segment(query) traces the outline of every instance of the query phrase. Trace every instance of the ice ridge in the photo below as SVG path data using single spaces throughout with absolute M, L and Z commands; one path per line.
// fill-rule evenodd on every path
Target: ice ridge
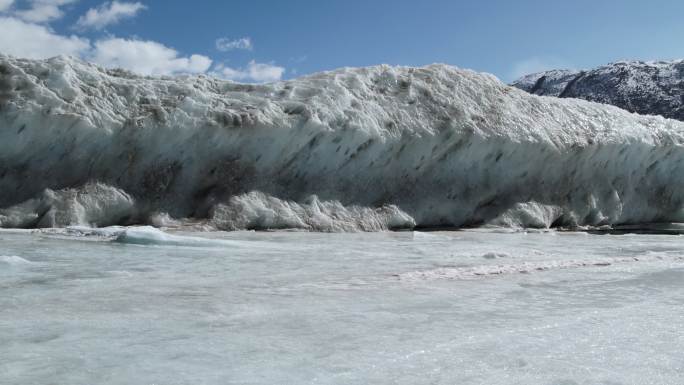
M 267 85 L 247 85 L 201 76 L 151 78 L 102 68 L 64 56 L 42 61 L 0 57 L 0 227 L 44 227 L 76 225 L 106 226 L 118 224 L 149 223 L 149 217 L 168 212 L 168 218 L 202 218 L 223 229 L 287 227 L 325 231 L 370 231 L 410 227 L 494 225 L 532 227 L 626 224 L 684 220 L 684 123 L 659 117 L 636 115 L 615 107 L 580 100 L 539 97 L 506 85 L 493 76 L 439 64 L 419 68 L 382 66 L 340 69 Z

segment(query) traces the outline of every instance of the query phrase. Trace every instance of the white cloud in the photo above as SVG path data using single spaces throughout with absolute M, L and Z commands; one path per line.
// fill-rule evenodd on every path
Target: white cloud
M 134 3 L 113 1 L 101 4 L 99 7 L 89 9 L 86 14 L 80 17 L 76 23 L 76 27 L 82 29 L 86 29 L 90 28 L 99 30 L 104 28 L 109 25 L 117 23 L 123 19 L 133 17 L 146 8 L 146 6 L 139 2 Z
M 509 75 L 509 81 L 517 80 L 519 78 L 523 76 L 536 73 L 554 69 L 570 69 L 573 67 L 565 61 L 557 58 L 539 57 L 533 57 L 528 59 L 520 61 L 514 64 Z
M 165 75 L 207 73 L 211 67 L 213 75 L 237 81 L 268 82 L 280 80 L 285 72 L 285 68 L 271 63 L 258 63 L 252 60 L 243 68 L 231 68 L 221 64 L 212 67 L 212 61 L 209 57 L 196 54 L 184 57 L 177 51 L 158 42 L 129 38 L 108 37 L 92 42 L 88 39 L 80 36 L 58 34 L 45 23 L 62 16 L 61 6 L 71 3 L 78 0 L 28 0 L 31 7 L 23 10 L 10 9 L 15 3 L 11 0 L 0 0 L 0 12 L 6 12 L 6 16 L 0 16 L 0 52 L 18 57 L 34 59 L 42 59 L 62 55 L 70 55 L 111 68 L 117 67 L 145 75 Z M 146 7 L 140 3 L 122 3 L 115 0 L 88 11 L 78 22 L 81 27 L 101 28 L 125 17 L 130 17 Z M 224 50 L 237 49 L 252 49 L 251 39 L 246 37 L 234 40 L 217 41 L 217 46 Z
M 28 9 L 17 11 L 15 15 L 26 21 L 37 23 L 42 23 L 47 22 L 61 18 L 63 15 L 63 11 L 59 8 L 70 3 L 77 1 L 78 0 L 30 0 L 30 8 Z
M 0 0 L 0 12 L 1 12 L 5 11 L 11 7 L 14 1 L 15 0 Z
M 253 60 L 248 63 L 247 68 L 240 68 L 236 69 L 224 66 L 223 64 L 219 64 L 214 67 L 212 74 L 226 79 L 237 81 L 271 82 L 280 80 L 285 71 L 285 68 L 267 63 L 258 63 Z
M 108 38 L 97 41 L 93 44 L 87 39 L 76 36 L 59 35 L 46 26 L 27 22 L 11 17 L 0 17 L 0 52 L 18 57 L 37 59 L 43 59 L 61 55 L 70 55 L 94 62 L 107 67 L 118 67 L 126 69 L 145 75 L 169 75 L 181 73 L 204 73 L 211 67 L 212 59 L 202 55 L 192 55 L 188 57 L 183 57 L 175 50 L 157 42 L 117 38 Z
M 170 75 L 180 73 L 205 73 L 213 63 L 211 59 L 202 55 L 192 55 L 188 57 L 179 57 L 179 53 L 175 50 L 153 41 L 131 40 L 120 38 L 108 38 L 96 42 L 88 59 L 94 62 L 107 67 L 118 67 L 130 70 L 145 75 Z
M 245 37 L 233 40 L 225 37 L 216 40 L 215 44 L 217 49 L 218 50 L 224 52 L 235 50 L 247 50 L 251 51 L 253 49 L 253 45 L 249 37 Z
M 56 34 L 48 28 L 44 26 L 25 22 L 14 18 L 0 17 L 0 52 L 19 57 L 35 59 L 44 59 L 62 54 L 78 56 L 87 51 L 90 47 L 89 40 L 75 36 L 64 36 Z

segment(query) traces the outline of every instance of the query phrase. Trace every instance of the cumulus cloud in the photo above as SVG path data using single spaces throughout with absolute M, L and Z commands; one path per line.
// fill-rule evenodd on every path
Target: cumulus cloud
M 56 34 L 48 28 L 42 25 L 28 23 L 14 18 L 0 17 L 0 52 L 15 56 L 36 59 L 44 59 L 62 54 L 79 56 L 87 51 L 90 47 L 89 40 L 75 36 L 64 36 Z
M 0 0 L 0 12 L 2 12 L 8 10 L 12 5 L 14 1 L 15 0 Z
M 216 40 L 215 44 L 217 49 L 222 52 L 226 52 L 234 50 L 247 50 L 251 51 L 253 49 L 253 45 L 251 40 L 249 37 L 245 37 L 237 39 L 231 39 L 224 37 Z
M 209 69 L 212 63 L 211 59 L 202 55 L 192 55 L 188 57 L 181 57 L 178 52 L 157 42 L 118 38 L 108 38 L 96 42 L 88 59 L 103 66 L 125 68 L 144 75 L 170 75 L 178 73 L 204 73 Z
M 64 14 L 60 7 L 76 1 L 78 0 L 29 0 L 30 8 L 17 11 L 15 15 L 28 22 L 41 23 L 47 22 L 61 18 Z
M 213 75 L 227 79 L 237 81 L 251 81 L 263 83 L 264 82 L 271 82 L 280 80 L 285 71 L 285 68 L 268 63 L 258 63 L 253 60 L 248 63 L 247 68 L 240 68 L 236 69 L 224 66 L 222 63 L 215 66 L 212 72 Z
M 259 63 L 253 60 L 243 67 L 228 67 L 222 64 L 215 65 L 212 69 L 212 61 L 209 57 L 197 54 L 185 56 L 174 49 L 159 42 L 134 38 L 123 38 L 112 36 L 92 41 L 84 37 L 57 33 L 49 26 L 49 22 L 63 16 L 60 7 L 78 0 L 27 0 L 29 7 L 17 10 L 13 0 L 0 0 L 0 53 L 32 59 L 43 59 L 61 55 L 70 55 L 111 68 L 122 68 L 144 75 L 164 75 L 209 73 L 215 76 L 237 81 L 260 82 L 279 81 L 283 76 L 286 68 L 270 63 Z M 133 16 L 145 8 L 144 4 L 113 0 L 90 10 L 80 18 L 77 24 L 80 28 L 90 28 L 99 29 L 117 22 L 124 18 Z M 216 45 L 218 49 L 226 51 L 237 49 L 252 50 L 252 42 L 247 36 L 236 40 L 224 39 L 217 40 Z
M 124 2 L 114 1 L 101 4 L 99 7 L 89 9 L 86 14 L 80 17 L 75 26 L 80 29 L 93 29 L 100 30 L 109 25 L 115 24 L 124 19 L 133 17 L 146 8 L 146 6 L 139 2 Z
M 70 55 L 80 57 L 107 67 L 118 67 L 126 69 L 145 75 L 169 75 L 181 73 L 205 73 L 211 66 L 212 60 L 206 56 L 198 55 L 183 57 L 175 50 L 157 42 L 131 39 L 113 38 L 108 38 L 97 41 L 93 44 L 87 39 L 76 36 L 66 36 L 57 34 L 46 26 L 27 22 L 12 17 L 0 17 L 0 52 L 19 57 L 35 59 L 42 59 L 60 55 Z

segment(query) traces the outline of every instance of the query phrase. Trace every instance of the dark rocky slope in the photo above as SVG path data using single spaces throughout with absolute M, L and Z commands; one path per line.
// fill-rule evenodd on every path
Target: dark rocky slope
M 684 60 L 672 61 L 644 62 L 639 61 L 617 62 L 586 71 L 554 70 L 528 75 L 513 82 L 513 86 L 534 94 L 570 98 L 578 98 L 596 102 L 614 105 L 632 112 L 649 115 L 658 115 L 684 121 Z

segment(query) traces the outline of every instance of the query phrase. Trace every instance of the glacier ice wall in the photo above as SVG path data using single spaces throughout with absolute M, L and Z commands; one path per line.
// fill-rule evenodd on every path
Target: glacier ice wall
M 57 191 L 46 189 L 38 197 L 4 209 L 0 209 L 0 227 L 10 227 L 15 228 L 38 227 L 95 226 L 106 226 L 124 223 L 135 218 L 137 214 L 137 210 L 134 200 L 126 193 L 113 187 L 96 183 L 89 183 L 77 189 L 69 188 Z
M 301 203 L 284 201 L 256 191 L 246 194 L 232 197 L 227 204 L 218 204 L 212 209 L 211 221 L 214 226 L 223 230 L 258 229 L 294 229 L 336 232 L 378 231 L 414 228 L 416 224 L 413 218 L 392 204 L 378 208 L 373 208 L 353 206 L 345 207 L 338 201 L 320 201 L 316 195 L 310 197 Z
M 576 100 L 535 96 L 501 83 L 495 77 L 439 64 L 418 68 L 383 66 L 341 69 L 268 85 L 238 84 L 203 76 L 164 78 L 150 78 L 100 68 L 65 56 L 37 62 L 0 56 L 0 207 L 15 207 L 50 190 L 72 189 L 94 183 L 120 191 L 134 202 L 136 212 L 118 219 L 144 218 L 149 213 L 168 212 L 173 218 L 218 216 L 226 228 L 235 228 L 240 221 L 236 203 L 253 192 L 263 193 L 273 212 L 297 212 L 311 219 L 312 194 L 322 202 L 336 202 L 343 207 L 367 208 L 373 212 L 393 207 L 420 226 L 460 226 L 490 223 L 512 226 L 594 225 L 684 220 L 684 146 L 684 123 L 657 117 L 636 115 L 614 107 Z M 292 210 L 274 210 L 285 201 Z M 41 222 L 41 217 L 22 224 Z

